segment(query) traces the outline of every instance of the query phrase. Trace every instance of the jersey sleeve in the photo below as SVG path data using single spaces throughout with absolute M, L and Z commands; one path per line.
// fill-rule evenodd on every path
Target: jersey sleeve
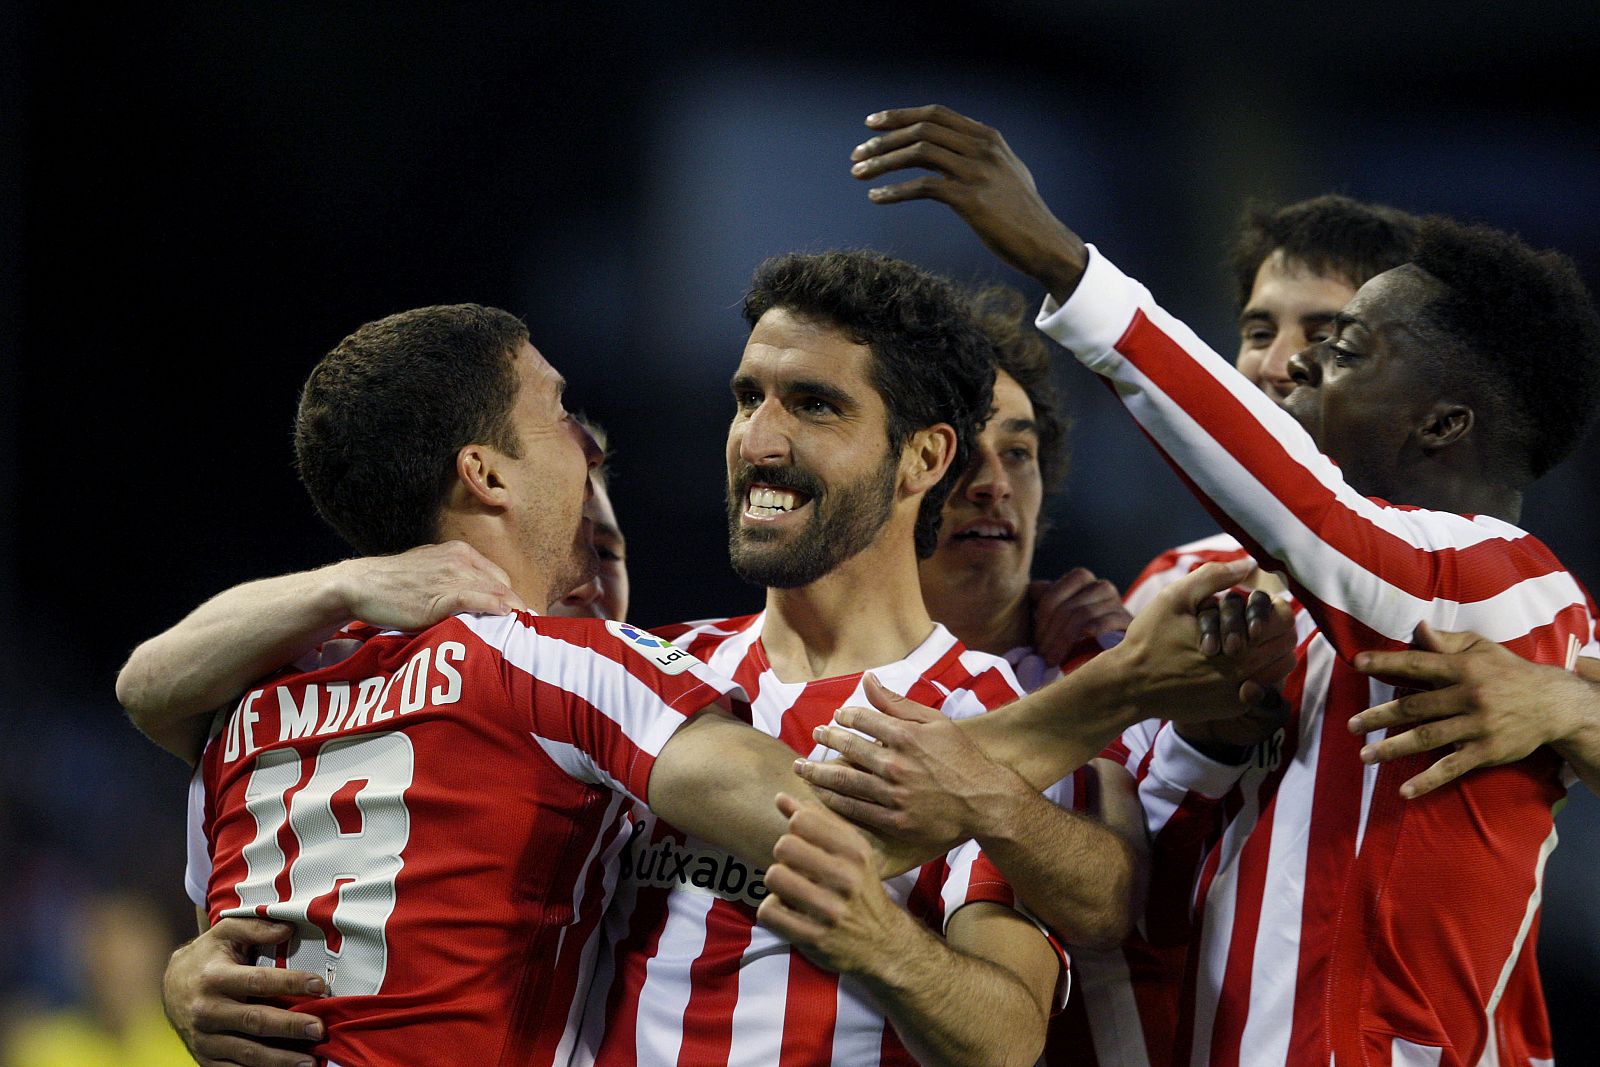
M 1290 585 L 1343 657 L 1366 649 L 1405 648 L 1422 620 L 1448 630 L 1472 629 L 1531 658 L 1559 658 L 1571 630 L 1587 619 L 1581 590 L 1548 550 L 1525 532 L 1499 520 L 1393 506 L 1356 493 L 1302 427 L 1152 299 L 1148 291 L 1091 248 L 1087 272 L 1065 306 L 1047 298 L 1037 325 L 1108 382 L 1137 422 L 1213 514 L 1269 569 L 1285 572 Z
M 642 803 L 648 803 L 647 787 L 654 760 L 677 729 L 692 716 L 707 707 L 745 699 L 737 684 L 716 674 L 686 651 L 625 624 L 585 620 L 552 619 L 516 614 L 496 617 L 463 617 L 463 622 L 500 656 L 500 674 L 519 713 L 525 713 L 532 738 L 557 765 L 577 780 L 622 791 Z
M 941 890 L 944 917 L 942 933 L 947 933 L 950 921 L 963 906 L 979 902 L 994 903 L 1015 911 L 1037 928 L 1056 954 L 1061 970 L 1056 990 L 1055 1010 L 1059 1011 L 1065 1004 L 1070 988 L 1070 956 L 1059 937 L 1021 904 L 1008 880 L 974 841 L 968 841 L 950 851 L 944 861 L 946 873 Z

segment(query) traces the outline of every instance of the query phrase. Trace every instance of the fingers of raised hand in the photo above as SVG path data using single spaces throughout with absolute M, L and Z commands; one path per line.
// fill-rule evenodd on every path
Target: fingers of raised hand
M 903 811 L 888 808 L 822 787 L 813 787 L 820 801 L 836 814 L 858 825 L 891 837 L 903 838 L 912 833 L 909 816 Z
M 1460 681 L 1462 670 L 1449 656 L 1440 653 L 1404 650 L 1396 651 L 1365 652 L 1357 655 L 1353 662 L 1357 670 L 1367 674 L 1396 678 L 1430 689 Z
M 970 118 L 943 105 L 935 104 L 880 111 L 868 116 L 865 124 L 879 131 L 895 130 L 920 123 L 936 124 L 971 137 L 999 140 L 998 132 L 978 121 Z
M 919 199 L 952 200 L 957 185 L 941 175 L 923 175 L 905 182 L 868 189 L 868 196 L 874 203 L 893 203 Z

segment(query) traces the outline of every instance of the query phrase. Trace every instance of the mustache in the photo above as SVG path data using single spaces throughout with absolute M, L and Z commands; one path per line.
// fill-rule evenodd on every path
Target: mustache
M 744 497 L 751 485 L 758 482 L 772 488 L 795 491 L 810 497 L 816 497 L 822 495 L 823 487 L 816 477 L 803 469 L 791 466 L 758 468 L 747 463 L 741 463 L 732 473 L 730 484 L 730 499 L 737 501 Z

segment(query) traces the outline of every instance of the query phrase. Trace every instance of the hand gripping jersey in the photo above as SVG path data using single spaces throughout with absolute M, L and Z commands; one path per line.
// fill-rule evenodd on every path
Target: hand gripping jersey
M 315 1053 L 343 1067 L 409 1067 L 420 1064 L 544 1065 L 566 1061 L 566 1037 L 598 952 L 597 925 L 611 891 L 631 800 L 645 803 L 653 759 L 687 717 L 735 689 L 689 656 L 621 624 L 520 615 L 458 616 L 417 635 L 353 628 L 354 639 L 329 642 L 324 659 L 349 651 L 338 663 L 276 677 L 247 692 L 207 744 L 191 795 L 191 829 L 204 834 L 198 856 L 191 847 L 190 891 L 212 917 L 253 916 L 294 923 L 297 936 L 263 964 L 324 975 L 332 995 L 295 1005 L 324 1018 L 329 1036 Z
M 857 1067 L 914 1063 L 881 1012 L 854 980 L 814 966 L 787 942 L 755 923 L 756 907 L 766 894 L 763 872 L 641 813 L 623 860 L 621 886 L 606 925 L 616 954 L 599 968 L 594 1001 L 584 1023 L 584 1044 L 592 1053 L 573 1062 L 661 1067 Z M 810 734 L 846 704 L 866 705 L 860 673 L 803 683 L 784 683 L 773 674 L 760 641 L 763 614 L 661 630 L 714 670 L 730 675 L 751 696 L 751 723 L 805 755 L 821 755 Z M 1014 700 L 1019 691 L 1004 661 L 965 649 L 941 626 L 907 658 L 872 671 L 889 688 L 958 718 Z M 970 841 L 939 860 L 885 883 L 892 897 L 937 932 L 961 905 L 982 900 L 1014 905 L 1010 887 Z
M 1065 307 L 1047 301 L 1039 326 L 1108 380 L 1151 439 L 1252 556 L 1279 572 L 1320 628 L 1323 643 L 1309 642 L 1284 691 L 1297 712 L 1266 763 L 1245 771 L 1221 840 L 1206 856 L 1197 889 L 1204 924 L 1189 953 L 1184 1024 L 1175 1057 L 1190 1064 L 1428 1064 L 1469 1067 L 1488 1057 L 1524 1062 L 1539 1050 L 1514 1048 L 1503 1058 L 1493 1037 L 1508 1031 L 1500 1010 L 1525 1010 L 1539 998 L 1526 987 L 1525 953 L 1537 924 L 1543 864 L 1555 842 L 1552 810 L 1565 795 L 1563 768 L 1551 752 L 1478 773 L 1421 799 L 1403 802 L 1397 788 L 1438 754 L 1367 768 L 1357 758 L 1362 742 L 1343 726 L 1350 715 L 1394 696 L 1391 687 L 1350 670 L 1347 662 L 1360 650 L 1404 648 L 1421 620 L 1446 630 L 1473 629 L 1534 661 L 1567 665 L 1594 637 L 1587 595 L 1547 549 L 1523 530 L 1494 519 L 1398 507 L 1354 493 L 1301 427 L 1093 250 L 1088 271 Z

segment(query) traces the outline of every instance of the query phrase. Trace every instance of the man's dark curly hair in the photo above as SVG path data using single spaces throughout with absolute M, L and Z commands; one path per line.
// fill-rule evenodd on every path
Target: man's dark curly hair
M 886 404 L 890 452 L 901 448 L 913 432 L 944 422 L 956 430 L 956 451 L 946 475 L 925 495 L 919 511 L 915 537 L 917 558 L 927 558 L 935 551 L 943 504 L 966 467 L 991 406 L 994 369 L 992 346 L 973 319 L 965 300 L 949 281 L 897 259 L 871 251 L 853 250 L 810 254 L 792 253 L 768 259 L 757 268 L 742 309 L 752 328 L 767 311 L 778 308 L 832 325 L 872 351 L 870 381 Z
M 1060 410 L 1060 398 L 1051 374 L 1051 344 L 1034 325 L 1033 305 L 1019 292 L 1006 286 L 991 286 L 972 295 L 973 315 L 993 346 L 996 368 L 1011 376 L 1023 389 L 1032 405 L 1038 434 L 1039 462 L 1045 492 L 1054 491 L 1066 473 L 1069 457 L 1066 434 L 1070 420 Z
M 346 541 L 363 554 L 391 554 L 437 540 L 440 512 L 455 475 L 456 454 L 468 443 L 488 444 L 515 458 L 521 450 L 509 417 L 520 385 L 515 360 L 518 345 L 529 337 L 524 323 L 506 312 L 473 304 L 419 308 L 365 324 L 343 340 L 314 368 L 302 390 L 295 429 L 296 467 L 318 511 Z
M 1600 401 L 1600 315 L 1572 260 L 1557 251 L 1536 251 L 1513 235 L 1486 227 L 1463 225 L 1439 216 L 1424 220 L 1411 262 L 1444 285 L 1447 292 L 1427 305 L 1425 319 L 1440 333 L 1448 355 L 1461 354 L 1468 383 L 1499 416 L 1490 429 L 1517 485 L 1540 477 L 1574 449 Z
M 1341 278 L 1357 289 L 1372 277 L 1409 261 L 1420 222 L 1419 218 L 1385 205 L 1364 203 L 1341 195 L 1329 194 L 1274 208 L 1263 204 L 1251 204 L 1243 215 L 1231 258 L 1239 308 L 1246 307 L 1260 266 L 1274 251 L 1282 249 L 1287 259 L 1303 265 L 1316 274 Z

